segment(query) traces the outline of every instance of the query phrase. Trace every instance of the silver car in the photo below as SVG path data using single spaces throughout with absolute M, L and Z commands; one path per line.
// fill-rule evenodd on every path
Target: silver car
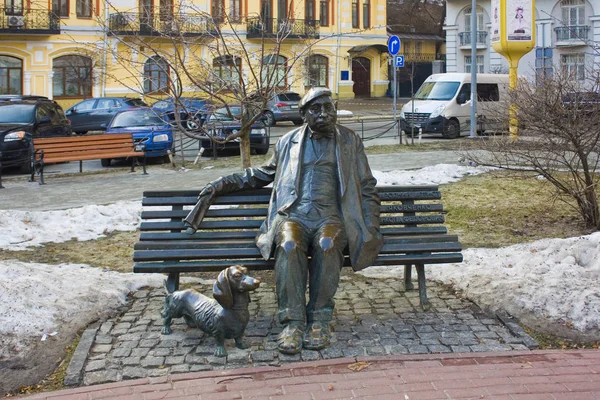
M 302 97 L 298 93 L 290 92 L 283 92 L 275 95 L 271 98 L 267 104 L 267 108 L 264 112 L 265 119 L 264 121 L 267 126 L 274 126 L 277 122 L 286 121 L 290 121 L 297 125 L 301 125 L 303 122 L 298 108 L 298 104 Z

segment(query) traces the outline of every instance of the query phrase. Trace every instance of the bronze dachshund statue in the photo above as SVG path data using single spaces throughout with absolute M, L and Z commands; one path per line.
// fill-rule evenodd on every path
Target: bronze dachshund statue
M 248 305 L 251 301 L 249 292 L 259 288 L 260 280 L 247 276 L 247 268 L 240 265 L 234 265 L 220 272 L 216 282 L 213 286 L 213 294 L 214 300 L 192 289 L 182 290 L 167 294 L 163 310 L 161 314 L 164 320 L 162 333 L 168 336 L 172 331 L 170 326 L 173 318 L 183 317 L 189 327 L 197 328 L 216 338 L 217 346 L 214 355 L 218 357 L 225 357 L 227 353 L 224 346 L 224 339 L 235 339 L 236 347 L 243 349 L 248 348 L 249 344 L 242 338 L 249 319 Z

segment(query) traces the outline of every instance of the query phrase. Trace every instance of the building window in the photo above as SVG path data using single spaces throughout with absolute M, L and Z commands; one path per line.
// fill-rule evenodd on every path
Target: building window
M 164 59 L 159 56 L 153 56 L 148 59 L 144 65 L 144 93 L 165 92 L 169 89 L 169 84 L 170 80 L 169 75 L 169 65 Z
M 69 0 L 53 0 L 53 12 L 59 16 L 60 17 L 69 17 Z
M 230 0 L 230 5 L 229 18 L 231 22 L 237 23 L 241 22 L 242 10 L 242 0 Z
M 477 13 L 476 17 L 477 21 L 477 31 L 483 31 L 484 29 L 484 19 L 483 10 L 479 5 L 476 9 L 476 13 Z M 465 10 L 465 29 L 466 33 L 471 31 L 471 18 L 472 8 L 470 7 Z
M 477 73 L 484 73 L 484 55 L 477 55 L 476 57 Z M 465 73 L 470 73 L 471 71 L 471 63 L 472 57 L 470 56 L 466 56 L 464 57 L 465 67 Z
M 568 77 L 579 81 L 585 81 L 585 54 L 580 53 L 578 54 L 569 54 L 561 55 L 561 61 L 563 69 L 563 73 Z
M 305 0 L 305 19 L 307 22 L 311 22 L 316 20 L 315 11 L 315 0 Z
M 230 55 L 218 57 L 213 60 L 213 69 L 215 80 L 215 86 L 218 88 L 228 88 L 237 87 L 242 83 L 241 76 L 241 59 L 238 57 L 234 57 Z
M 561 2 L 562 24 L 563 26 L 568 27 L 568 30 L 560 31 L 558 40 L 587 39 L 587 26 L 585 26 L 586 21 L 585 16 L 585 0 L 564 0 Z
M 352 0 L 352 27 L 355 28 L 359 28 L 359 7 L 358 0 Z
M 370 4 L 369 0 L 363 0 L 363 27 L 366 29 L 370 28 Z
M 268 87 L 287 88 L 287 58 L 280 55 L 268 55 L 263 58 L 263 64 L 264 66 L 262 76 L 263 87 Z
M 0 56 L 0 94 L 22 94 L 22 80 L 23 64 L 21 59 L 8 56 Z
M 307 88 L 314 87 L 328 87 L 328 61 L 327 57 L 320 55 L 312 55 L 306 58 L 306 74 L 305 85 Z
M 329 0 L 320 0 L 320 25 L 323 26 L 329 26 Z
M 22 0 L 5 0 L 5 14 L 8 15 L 22 15 L 23 11 L 23 4 Z
M 535 64 L 536 72 L 536 78 L 538 81 L 546 79 L 552 77 L 553 73 L 553 65 L 552 61 L 553 57 L 553 52 L 552 48 L 545 47 L 547 48 L 535 48 L 536 56 Z
M 422 44 L 424 44 L 420 41 L 415 41 L 414 44 L 414 54 L 418 55 L 422 54 Z
M 87 18 L 91 18 L 92 16 L 92 0 L 77 0 L 76 5 L 76 11 L 77 17 Z
M 72 55 L 59 57 L 53 60 L 53 95 L 56 97 L 91 97 L 93 84 L 92 73 L 92 61 L 89 57 Z

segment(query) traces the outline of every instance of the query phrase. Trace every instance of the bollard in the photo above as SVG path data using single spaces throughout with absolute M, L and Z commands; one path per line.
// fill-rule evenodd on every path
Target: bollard
M 423 131 L 422 126 L 421 128 L 419 128 L 418 138 L 418 142 L 419 146 L 421 144 L 422 132 Z

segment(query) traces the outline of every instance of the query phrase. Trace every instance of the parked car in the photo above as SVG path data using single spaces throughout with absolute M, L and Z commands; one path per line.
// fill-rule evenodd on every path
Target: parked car
M 230 135 L 238 132 L 241 128 L 242 106 L 229 106 L 230 113 L 225 107 L 216 110 L 208 116 L 206 123 L 205 121 L 204 127 L 210 135 L 216 136 L 224 139 Z M 250 142 L 251 150 L 255 150 L 257 154 L 267 154 L 270 144 L 269 131 L 261 119 L 251 126 L 250 137 Z M 201 145 L 204 149 L 204 154 L 212 153 L 213 147 L 217 150 L 235 149 L 239 149 L 239 139 L 223 143 L 218 143 L 207 137 L 201 140 Z
M 164 161 L 168 161 L 168 151 L 171 150 L 173 143 L 173 131 L 172 127 L 166 119 L 158 115 L 150 108 L 136 108 L 118 112 L 112 119 L 108 125 L 105 134 L 131 133 L 135 144 L 145 144 L 146 157 L 164 157 Z M 112 159 L 101 159 L 102 166 L 106 167 L 110 165 Z
M 114 97 L 102 97 L 84 100 L 67 109 L 65 113 L 67 117 L 71 122 L 71 126 L 73 131 L 78 134 L 83 134 L 93 130 L 106 130 L 108 124 L 116 113 L 122 110 L 129 109 L 133 107 L 143 107 L 148 105 L 138 98 Z
M 291 121 L 296 125 L 301 125 L 303 121 L 298 108 L 298 104 L 302 97 L 298 93 L 290 92 L 283 92 L 274 95 L 267 103 L 267 109 L 263 111 L 265 118 L 265 124 L 269 126 L 274 126 L 277 122 L 286 121 Z
M 574 92 L 568 93 L 564 95 L 562 100 L 564 105 L 566 109 L 580 112 L 584 114 L 590 115 L 594 115 L 600 112 L 600 93 L 593 91 L 585 92 Z
M 183 127 L 192 130 L 196 130 L 205 122 L 206 116 L 211 107 L 207 100 L 202 98 L 188 97 L 182 97 L 178 99 L 180 104 L 179 109 L 180 117 Z M 166 116 L 173 124 L 175 121 L 175 106 L 176 102 L 174 98 L 166 98 L 168 99 L 161 100 L 153 104 L 152 107 L 156 112 Z
M 0 96 L 0 161 L 3 167 L 20 167 L 22 173 L 31 173 L 31 158 L 33 151 L 33 138 L 72 135 L 70 123 L 59 104 L 42 96 L 11 96 Z

